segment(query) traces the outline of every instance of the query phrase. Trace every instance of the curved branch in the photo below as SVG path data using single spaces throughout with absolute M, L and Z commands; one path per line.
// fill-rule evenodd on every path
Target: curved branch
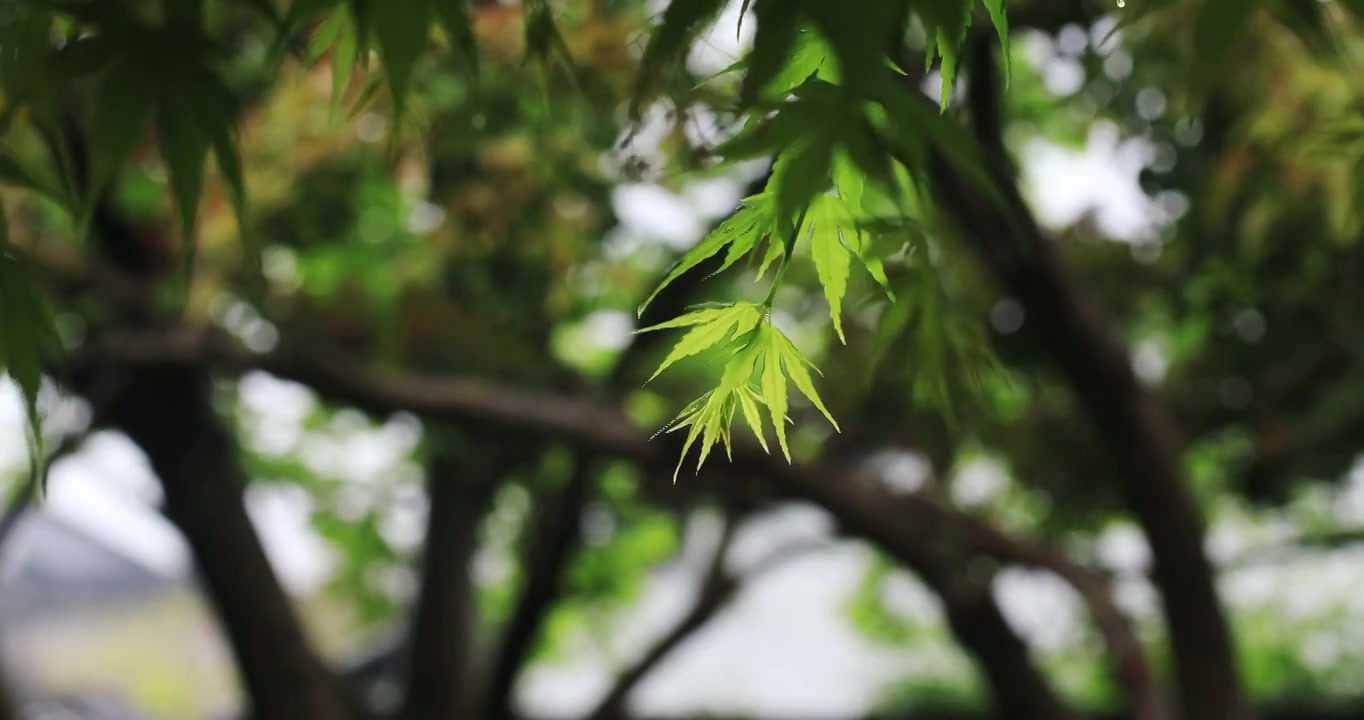
M 249 352 L 220 332 L 183 329 L 163 332 L 137 333 L 90 346 L 71 358 L 74 366 L 115 358 L 125 361 L 148 362 L 169 357 L 198 361 L 229 370 L 261 369 L 308 385 L 329 399 L 380 413 L 407 411 L 429 420 L 494 426 L 512 433 L 565 440 L 586 452 L 630 457 L 652 467 L 667 467 L 680 450 L 680 439 L 665 437 L 655 442 L 619 410 L 579 398 L 532 392 L 468 378 L 434 378 L 369 370 L 337 358 L 279 352 L 259 354 Z M 750 443 L 736 443 L 731 466 L 709 465 L 696 481 L 713 484 L 727 493 L 751 493 L 770 498 L 793 498 L 811 502 L 831 513 L 848 533 L 868 540 L 913 569 L 943 598 L 955 632 L 990 673 L 1001 709 L 1019 713 L 1018 717 L 1068 718 L 1069 714 L 1028 656 L 1027 650 L 1008 626 L 986 588 L 959 583 L 960 562 L 936 549 L 910 524 L 884 491 L 861 483 L 848 474 L 776 461 Z M 494 694 L 507 698 L 516 669 L 507 663 L 501 664 Z
M 423 376 L 369 368 L 338 357 L 281 349 L 264 353 L 251 352 L 225 333 L 211 328 L 176 327 L 104 337 L 72 354 L 67 367 L 71 372 L 112 362 L 136 366 L 169 362 L 190 363 L 232 372 L 260 370 L 307 385 L 326 398 L 379 414 L 407 411 L 428 420 L 500 430 L 515 435 L 568 441 L 582 452 L 631 458 L 650 468 L 667 468 L 680 450 L 681 438 L 664 437 L 655 442 L 620 410 L 584 398 L 527 390 L 472 378 Z M 816 504 L 832 514 L 847 532 L 873 543 L 914 570 L 943 598 L 955 633 L 989 672 L 999 708 L 1018 717 L 1065 717 L 1069 714 L 1028 656 L 1027 650 L 1008 626 L 985 587 L 969 587 L 959 582 L 960 559 L 943 554 L 909 525 L 885 491 L 859 482 L 849 473 L 778 462 L 750 443 L 736 443 L 732 465 L 711 464 L 694 482 L 717 489 L 727 496 L 800 499 Z M 516 668 L 508 661 L 499 666 L 494 692 L 506 712 Z M 529 646 L 529 640 L 518 640 L 518 645 Z
M 1114 682 L 1125 692 L 1132 720 L 1165 720 L 1169 713 L 1144 649 L 1129 620 L 1115 602 L 1105 577 L 1041 545 L 1014 537 L 985 522 L 946 507 L 926 496 L 914 495 L 902 500 L 906 511 L 922 521 L 938 525 L 943 530 L 956 534 L 970 549 L 998 560 L 1050 571 L 1073 588 L 1089 608 L 1107 648 Z
M 739 524 L 738 518 L 729 517 L 720 539 L 708 565 L 691 607 L 668 632 L 663 635 L 631 665 L 619 674 L 616 682 L 591 713 L 587 715 L 588 720 L 613 720 L 624 717 L 625 702 L 642 681 L 660 665 L 662 661 L 701 629 L 725 608 L 743 587 L 751 585 L 763 575 L 808 552 L 829 547 L 826 542 L 802 542 L 784 546 L 757 562 L 753 567 L 735 577 L 725 570 L 724 563 Z
M 625 702 L 634 690 L 665 658 L 714 617 L 736 593 L 740 581 L 730 576 L 723 565 L 739 523 L 735 517 L 728 516 L 715 550 L 708 565 L 691 608 L 670 630 L 656 641 L 635 663 L 619 674 L 618 679 L 592 712 L 587 715 L 588 720 L 611 720 L 623 717 Z

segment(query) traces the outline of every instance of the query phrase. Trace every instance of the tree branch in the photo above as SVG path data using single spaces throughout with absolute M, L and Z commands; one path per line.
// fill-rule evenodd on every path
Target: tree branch
M 597 462 L 592 454 L 581 454 L 575 461 L 565 486 L 540 506 L 540 516 L 534 523 L 528 557 L 525 583 L 496 655 L 482 717 L 503 720 L 513 717 L 515 684 L 533 650 L 546 618 L 561 595 L 564 575 L 580 543 L 582 515 L 591 494 L 592 477 Z
M 763 575 L 791 560 L 812 551 L 829 547 L 826 542 L 810 542 L 794 543 L 778 549 L 736 577 L 725 570 L 724 562 L 740 523 L 738 518 L 731 515 L 727 519 L 720 539 L 705 572 L 691 608 L 634 663 L 619 674 L 616 682 L 591 713 L 587 715 L 588 720 L 615 720 L 625 717 L 625 703 L 629 696 L 650 673 L 666 658 L 723 610 L 742 588 L 753 584 Z
M 233 372 L 260 370 L 307 385 L 331 401 L 344 403 L 378 414 L 406 411 L 428 420 L 498 430 L 514 435 L 568 441 L 583 452 L 632 458 L 648 468 L 665 468 L 681 449 L 679 438 L 665 437 L 654 442 L 621 411 L 586 399 L 531 391 L 470 378 L 421 376 L 367 368 L 340 358 L 282 349 L 265 353 L 249 352 L 231 337 L 212 328 L 174 327 L 101 338 L 71 355 L 67 370 L 73 373 L 112 362 L 136 366 L 170 362 L 193 363 Z M 1025 647 L 1007 625 L 986 588 L 963 589 L 954 576 L 960 572 L 959 560 L 936 551 L 904 519 L 884 490 L 867 486 L 848 474 L 777 462 L 750 443 L 737 443 L 731 466 L 712 464 L 692 482 L 697 486 L 710 486 L 727 496 L 745 495 L 762 499 L 794 498 L 811 502 L 830 512 L 849 534 L 864 538 L 915 570 L 943 599 L 959 637 L 989 671 L 999 707 L 1020 717 L 1065 717 L 1070 716 L 1028 657 Z M 517 669 L 507 659 L 496 672 L 495 691 L 507 705 Z M 521 637 L 535 629 L 521 624 Z M 530 640 L 517 641 L 528 648 Z
M 1050 571 L 1071 586 L 1088 606 L 1107 648 L 1114 682 L 1124 691 L 1132 720 L 1166 720 L 1170 715 L 1143 648 L 1129 620 L 1114 601 L 1105 577 L 1041 545 L 1013 537 L 985 522 L 948 508 L 925 496 L 915 495 L 903 499 L 904 510 L 918 521 L 938 530 L 955 534 L 973 551 L 1003 561 Z
M 708 565 L 691 608 L 672 628 L 655 642 L 636 662 L 621 673 L 595 709 L 586 716 L 590 720 L 613 720 L 624 717 L 625 701 L 643 679 L 656 668 L 662 660 L 702 627 L 724 607 L 736 592 L 739 582 L 725 570 L 724 564 L 739 522 L 732 515 L 728 515 L 716 548 Z
M 256 368 L 309 385 L 328 398 L 379 413 L 407 411 L 430 420 L 493 426 L 512 433 L 570 441 L 582 451 L 628 457 L 652 467 L 665 467 L 681 448 L 670 436 L 654 442 L 618 410 L 581 399 L 538 394 L 467 378 L 434 378 L 378 372 L 337 359 L 281 352 L 258 354 L 248 352 L 219 332 L 183 330 L 133 334 L 91 346 L 73 356 L 73 367 L 115 358 L 125 362 L 173 358 L 239 371 Z M 1069 717 L 1005 621 L 986 588 L 967 588 L 956 581 L 960 563 L 930 547 L 928 541 L 904 522 L 903 514 L 884 492 L 843 474 L 775 461 L 749 443 L 736 443 L 732 466 L 710 465 L 695 482 L 713 484 L 725 493 L 750 493 L 771 498 L 793 498 L 809 501 L 829 511 L 849 533 L 866 539 L 915 570 L 944 600 L 955 631 L 982 664 L 992 668 L 1000 708 L 1019 717 Z M 498 667 L 494 691 L 507 699 L 516 671 L 507 658 Z M 535 628 L 516 623 L 524 650 Z

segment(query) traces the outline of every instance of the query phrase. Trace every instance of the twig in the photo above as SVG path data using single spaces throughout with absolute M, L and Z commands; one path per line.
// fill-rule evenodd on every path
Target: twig
M 624 716 L 624 706 L 629 696 L 662 661 L 707 624 L 737 595 L 739 590 L 786 562 L 815 550 L 828 547 L 826 542 L 795 543 L 779 549 L 736 578 L 724 569 L 724 563 L 739 523 L 739 519 L 728 515 L 721 537 L 713 554 L 691 608 L 668 632 L 663 635 L 633 664 L 620 673 L 615 683 L 592 712 L 587 715 L 588 720 L 613 720 Z

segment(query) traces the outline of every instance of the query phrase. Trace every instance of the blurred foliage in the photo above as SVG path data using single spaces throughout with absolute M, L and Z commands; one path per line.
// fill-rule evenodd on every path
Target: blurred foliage
M 816 0 L 754 0 L 752 53 L 697 62 L 723 8 L 724 2 L 677 0 L 662 11 L 624 0 L 572 3 L 348 2 L 57 2 L 0 3 L 0 178 L 9 221 L 0 251 L 0 362 L 35 407 L 43 360 L 61 345 L 21 251 L 52 245 L 94 257 L 105 251 L 84 236 L 102 200 L 132 221 L 166 267 L 151 275 L 183 322 L 224 327 L 255 351 L 284 346 L 425 373 L 468 374 L 534 390 L 579 391 L 621 401 L 641 426 L 660 427 L 692 398 L 704 399 L 679 419 L 703 457 L 729 443 L 735 415 L 794 459 L 852 465 L 880 452 L 911 454 L 926 466 L 920 490 L 1093 560 L 1119 512 L 1097 437 L 1024 328 L 1045 321 L 1009 303 L 926 198 L 922 156 L 935 146 L 972 171 L 976 153 L 957 125 L 961 43 L 972 32 L 1008 39 L 1007 142 L 1026 167 L 1033 148 L 1086 152 L 1113 139 L 1111 164 L 1132 165 L 1141 222 L 1125 226 L 1091 210 L 1049 229 L 1130 344 L 1140 377 L 1177 412 L 1189 474 L 1214 526 L 1245 514 L 1267 525 L 1287 515 L 1302 532 L 1327 532 L 1364 521 L 1337 510 L 1364 421 L 1361 171 L 1360 2 L 1130 0 L 1124 5 L 1009 1 L 1010 31 L 997 1 L 873 2 L 856 14 Z M 337 564 L 328 590 L 369 628 L 391 626 L 412 594 L 413 526 L 423 515 L 424 428 L 410 418 L 373 419 L 311 398 L 251 401 L 250 380 L 222 391 L 219 406 L 234 419 L 255 491 L 298 493 Z M 610 649 L 613 623 L 683 546 L 682 514 L 641 469 L 614 463 L 595 473 L 580 552 L 536 652 L 555 659 L 583 632 Z M 906 678 L 886 690 L 885 705 L 980 704 L 982 685 L 933 612 L 906 611 L 884 587 L 912 581 L 878 557 L 846 605 L 849 624 L 877 646 L 906 654 Z M 1318 639 L 1343 621 L 1338 611 L 1232 601 L 1249 684 L 1260 697 L 1357 696 L 1359 658 Z M 545 447 L 528 448 L 535 461 L 504 477 L 485 514 L 475 572 L 484 627 L 504 624 L 518 596 L 536 506 L 566 473 Z M 698 303 L 675 347 L 651 349 L 616 376 L 638 310 L 664 285 Z M 1059 686 L 1084 704 L 1112 702 L 1092 635 L 1078 631 L 1040 654 Z M 131 322 L 94 293 L 60 295 L 55 310 L 93 334 Z M 900 83 L 919 80 L 918 58 L 889 67 L 876 38 L 896 32 L 929 58 L 928 103 L 898 102 Z M 710 233 L 675 227 L 674 208 L 723 221 Z M 771 178 L 756 195 L 739 188 L 772 159 Z M 380 441 L 399 450 L 361 461 L 349 451 Z M 669 368 L 643 389 L 618 379 L 649 377 L 643 366 Z M 1038 205 L 1069 189 L 1027 185 Z M 1001 479 L 973 492 L 983 462 Z M 653 193 L 645 210 L 628 207 L 627 192 Z M 1159 628 L 1143 617 L 1144 637 L 1156 653 Z M 1234 589 L 1248 569 L 1223 578 Z

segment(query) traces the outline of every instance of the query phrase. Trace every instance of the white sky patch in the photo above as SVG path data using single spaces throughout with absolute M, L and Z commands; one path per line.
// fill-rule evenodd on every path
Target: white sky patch
M 740 1 L 731 1 L 708 31 L 704 33 L 693 47 L 688 58 L 688 67 L 694 73 L 703 77 L 711 75 L 726 68 L 738 60 L 751 45 L 756 24 L 751 12 L 744 18 L 740 28 L 740 11 L 744 3 Z
M 101 434 L 94 437 L 78 451 L 54 464 L 49 477 L 48 494 L 41 510 L 69 523 L 150 568 L 170 576 L 183 575 L 190 566 L 188 548 L 172 525 L 157 512 L 151 503 L 159 500 L 159 489 L 144 456 L 131 442 L 121 436 Z
M 1141 138 L 1122 138 L 1117 126 L 1101 120 L 1091 127 L 1086 148 L 1076 151 L 1036 138 L 1025 144 L 1021 153 L 1028 198 L 1040 222 L 1051 229 L 1061 229 L 1072 225 L 1091 212 L 1101 232 L 1112 239 L 1130 242 L 1151 239 L 1157 235 L 1156 212 L 1152 201 L 1141 189 L 1138 179 L 1139 173 L 1153 159 L 1154 147 Z
M 650 184 L 628 184 L 617 187 L 613 192 L 613 208 L 622 223 L 642 235 L 662 242 L 678 250 L 684 250 L 694 245 L 705 233 L 706 225 L 685 200 L 661 186 Z
M 313 507 L 313 501 L 306 491 L 296 486 L 280 484 L 254 484 L 249 487 L 245 497 L 246 506 L 273 566 L 288 590 L 299 595 L 314 591 L 328 579 L 336 563 L 332 551 L 312 528 L 309 520 Z
M 967 462 L 959 469 L 952 479 L 950 490 L 951 496 L 956 503 L 966 507 L 978 506 L 987 503 L 1005 490 L 1008 484 L 1008 476 L 1004 467 L 997 461 L 987 458 L 979 458 Z
M 628 313 L 611 310 L 600 310 L 592 313 L 584 319 L 583 327 L 587 340 L 600 349 L 609 350 L 622 350 L 631 343 L 631 334 L 635 328 L 635 322 Z
M 1000 572 L 994 579 L 993 593 L 1007 622 L 1017 632 L 1032 646 L 1042 651 L 1053 651 L 1061 649 L 1076 640 L 1079 632 L 1078 620 L 1082 615 L 1083 603 L 1070 585 L 1051 574 L 1046 572 L 1009 568 Z

